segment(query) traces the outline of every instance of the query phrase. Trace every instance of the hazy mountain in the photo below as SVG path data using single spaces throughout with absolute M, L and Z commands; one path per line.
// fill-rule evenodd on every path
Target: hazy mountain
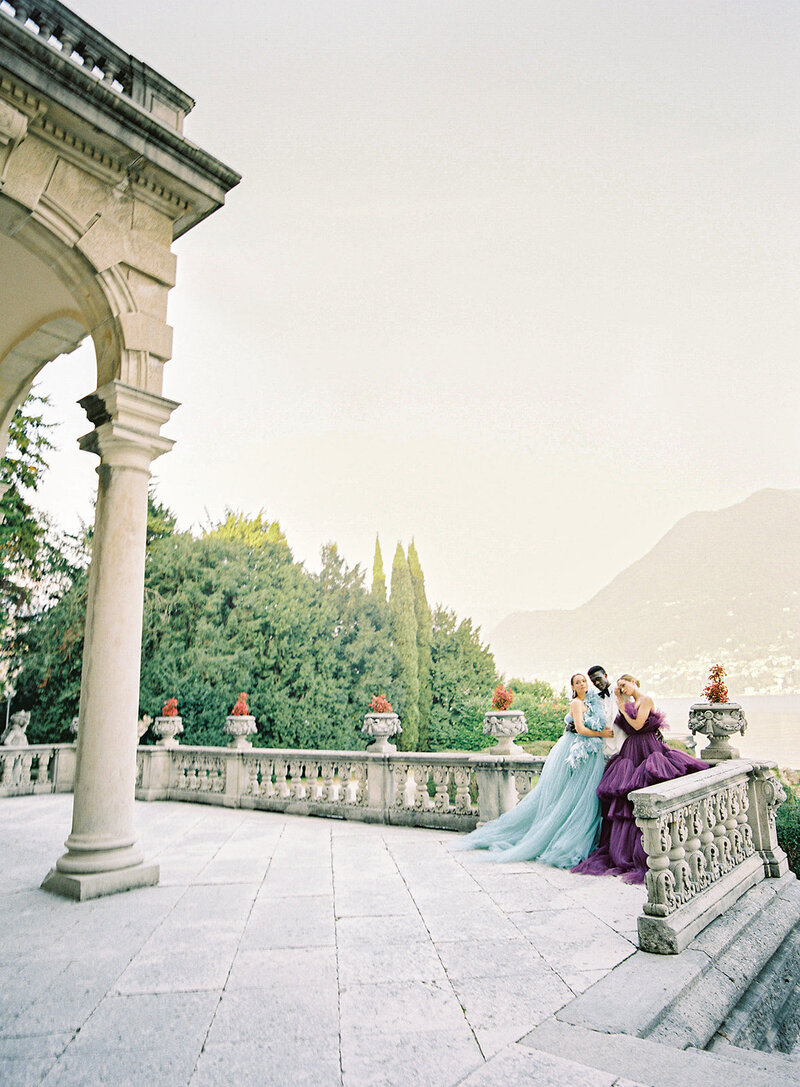
M 517 612 L 504 619 L 489 638 L 499 666 L 507 675 L 546 679 L 562 687 L 572 672 L 600 662 L 613 672 L 629 671 L 661 696 L 699 696 L 710 664 L 720 662 L 728 670 L 731 695 L 751 693 L 800 693 L 800 490 L 769 489 L 757 492 L 741 503 L 718 511 L 692 513 L 677 523 L 647 555 L 627 568 L 583 606 L 569 611 Z

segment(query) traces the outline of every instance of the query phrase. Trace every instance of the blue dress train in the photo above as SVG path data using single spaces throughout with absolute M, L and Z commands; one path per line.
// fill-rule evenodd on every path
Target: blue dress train
M 570 868 L 586 858 L 597 845 L 600 825 L 600 806 L 596 791 L 605 767 L 601 737 L 590 737 L 566 731 L 547 756 L 538 785 L 514 808 L 472 832 L 459 842 L 456 849 L 489 849 L 494 854 L 493 859 L 502 862 L 537 860 L 555 867 Z M 593 701 L 586 699 L 584 726 L 600 733 L 606 726 L 602 713 Z

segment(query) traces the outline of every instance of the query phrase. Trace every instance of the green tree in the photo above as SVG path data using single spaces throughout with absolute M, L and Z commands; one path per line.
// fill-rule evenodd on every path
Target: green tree
M 393 562 L 390 594 L 391 628 L 394 657 L 393 673 L 396 681 L 393 690 L 395 710 L 401 715 L 403 730 L 399 738 L 399 747 L 403 750 L 417 750 L 419 739 L 419 682 L 417 640 L 417 627 L 414 606 L 414 594 L 408 562 L 399 542 Z
M 419 686 L 419 734 L 418 751 L 429 750 L 430 738 L 430 724 L 432 704 L 431 660 L 432 618 L 425 591 L 424 578 L 415 544 L 412 538 L 408 551 L 408 563 L 414 595 Z
M 349 569 L 332 543 L 323 548 L 321 573 L 312 576 L 294 559 L 277 522 L 231 514 L 197 541 L 182 533 L 154 542 L 148 559 L 141 707 L 153 715 L 166 697 L 177 696 L 185 720 L 186 742 L 224 743 L 223 724 L 238 691 L 246 691 L 260 731 L 254 742 L 265 746 L 346 749 L 366 744 L 359 731 L 370 694 L 387 688 L 391 673 L 390 642 L 359 568 Z
M 67 588 L 81 567 L 80 556 L 68 540 L 59 538 L 47 517 L 34 509 L 31 499 L 47 471 L 47 454 L 55 449 L 49 435 L 52 424 L 45 422 L 43 411 L 48 402 L 46 398 L 31 394 L 15 412 L 10 425 L 7 449 L 0 463 L 0 530 L 0 680 L 4 685 L 11 684 L 19 666 L 25 632 L 38 614 L 47 610 Z
M 495 741 L 483 735 L 483 717 L 489 706 L 492 691 L 498 680 L 493 654 L 480 640 L 480 629 L 474 627 L 470 618 L 459 621 L 454 611 L 439 606 L 434 610 L 432 618 L 432 704 L 430 734 L 430 750 L 477 750 L 491 745 Z
M 88 590 L 88 570 L 77 571 L 71 585 L 54 606 L 33 616 L 22 638 L 21 668 L 17 680 L 17 704 L 33 709 L 28 735 L 32 743 L 68 742 L 73 738 L 68 727 L 79 708 L 86 606 Z
M 514 694 L 513 708 L 526 714 L 527 730 L 524 741 L 557 741 L 564 732 L 564 719 L 569 710 L 569 700 L 564 690 L 557 694 L 549 683 L 542 681 L 526 681 L 518 679 L 512 679 L 505 684 Z
M 386 583 L 381 550 L 378 536 L 376 536 L 375 548 L 373 566 L 372 594 L 376 599 L 384 604 L 386 603 Z
M 363 718 L 373 694 L 388 691 L 391 684 L 391 646 L 385 618 L 386 604 L 381 605 L 365 588 L 364 575 L 359 566 L 348 568 L 334 543 L 330 543 L 322 548 L 322 567 L 317 580 L 321 590 L 325 629 L 331 634 L 330 670 L 339 691 L 339 715 L 360 734 Z
M 177 520 L 175 514 L 168 508 L 158 501 L 154 487 L 151 485 L 148 490 L 148 499 L 146 545 L 148 549 L 154 541 L 173 535 L 176 529 Z

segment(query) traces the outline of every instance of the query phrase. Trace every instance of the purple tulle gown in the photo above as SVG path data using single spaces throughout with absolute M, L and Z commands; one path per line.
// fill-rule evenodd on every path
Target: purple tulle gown
M 643 883 L 647 867 L 641 832 L 634 820 L 632 803 L 626 798 L 630 792 L 657 783 L 673 779 L 708 768 L 709 764 L 664 744 L 660 731 L 665 725 L 663 713 L 654 709 L 640 730 L 634 729 L 620 713 L 614 722 L 628 735 L 619 752 L 609 760 L 597 789 L 603 815 L 600 844 L 598 848 L 571 870 L 578 873 L 596 875 L 620 875 L 627 883 Z M 629 702 L 625 708 L 630 717 L 636 717 L 636 706 Z

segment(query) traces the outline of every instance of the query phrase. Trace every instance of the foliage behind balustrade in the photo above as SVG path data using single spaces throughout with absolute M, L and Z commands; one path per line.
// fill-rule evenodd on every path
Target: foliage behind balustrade
M 323 547 L 321 571 L 313 574 L 295 560 L 278 524 L 260 516 L 251 519 L 233 513 L 198 537 L 175 531 L 175 517 L 151 495 L 149 504 L 140 697 L 140 712 L 157 717 L 166 697 L 177 696 L 184 724 L 184 744 L 225 745 L 224 723 L 238 691 L 246 690 L 258 725 L 257 746 L 326 749 L 360 749 L 366 742 L 360 731 L 364 714 L 375 692 L 386 693 L 407 724 L 407 679 L 399 668 L 394 626 L 385 596 L 367 589 L 362 570 L 348 567 L 332 543 Z M 422 622 L 431 626 L 430 645 L 411 654 L 410 638 L 419 638 L 420 622 L 409 626 L 408 666 L 430 668 L 430 681 L 417 686 L 430 709 L 423 713 L 429 750 L 481 750 L 493 742 L 483 734 L 483 717 L 498 677 L 492 651 L 481 642 L 479 629 L 441 606 L 428 610 L 418 556 L 413 552 L 418 599 L 409 590 L 407 606 L 422 611 Z M 32 710 L 31 741 L 41 743 L 69 740 L 69 723 L 78 710 L 87 586 L 83 570 L 57 604 L 40 614 L 26 636 L 18 702 Z M 529 719 L 529 739 L 555 739 L 561 734 L 566 706 L 547 685 L 512 681 L 516 703 Z
M 14 688 L 28 630 L 79 574 L 83 563 L 77 541 L 59 535 L 48 517 L 35 509 L 32 500 L 47 471 L 47 454 L 55 448 L 49 436 L 53 426 L 45 420 L 48 399 L 31 393 L 15 412 L 10 423 L 8 445 L 0 461 L 0 687 Z
M 795 789 L 784 781 L 783 785 L 786 793 L 786 800 L 776 810 L 776 826 L 778 842 L 787 855 L 790 869 L 800 877 L 800 799 Z

